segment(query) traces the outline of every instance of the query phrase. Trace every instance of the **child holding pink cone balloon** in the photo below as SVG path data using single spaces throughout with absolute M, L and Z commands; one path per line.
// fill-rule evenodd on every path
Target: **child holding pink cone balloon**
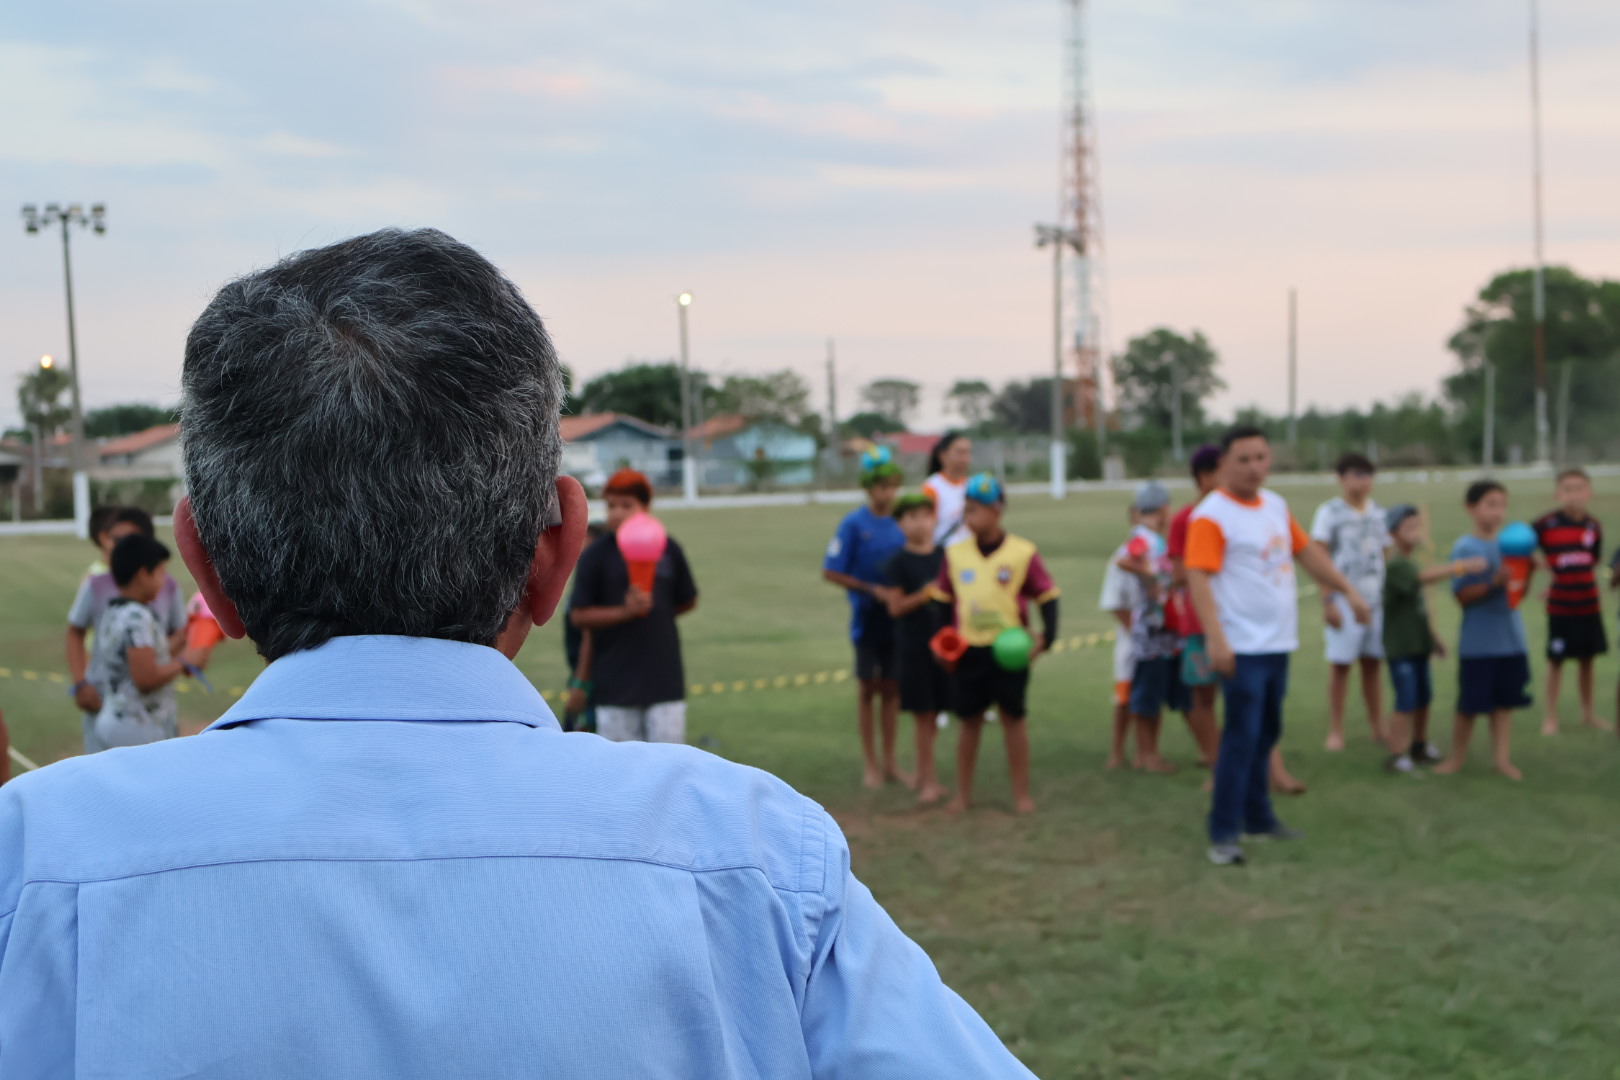
M 572 624 L 591 635 L 591 679 L 599 735 L 614 741 L 685 742 L 685 679 L 676 620 L 696 607 L 697 589 L 683 551 L 648 512 L 652 501 L 651 485 L 643 474 L 622 468 L 604 486 L 608 531 L 580 555 L 569 617 Z

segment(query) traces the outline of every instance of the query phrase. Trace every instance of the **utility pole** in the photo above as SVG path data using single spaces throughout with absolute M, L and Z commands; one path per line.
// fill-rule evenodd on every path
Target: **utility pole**
M 1545 325 L 1545 282 L 1541 129 L 1539 62 L 1539 0 L 1529 0 L 1530 24 L 1530 81 L 1532 132 L 1532 173 L 1534 232 L 1534 258 L 1533 301 L 1534 335 L 1533 341 L 1536 382 L 1535 413 L 1537 463 L 1549 463 Z
M 1291 447 L 1297 445 L 1297 290 L 1291 286 L 1289 293 L 1288 326 L 1288 442 Z
M 34 235 L 44 228 L 60 224 L 61 230 L 69 355 L 72 416 L 71 426 L 72 434 L 71 462 L 73 473 L 74 515 L 77 536 L 88 539 L 90 500 L 88 469 L 91 463 L 85 436 L 81 391 L 80 364 L 76 346 L 76 324 L 74 307 L 70 239 L 72 226 L 89 227 L 96 235 L 105 235 L 106 204 L 91 204 L 88 214 L 81 204 L 74 203 L 64 206 L 51 202 L 41 211 L 35 204 L 25 204 L 21 211 L 26 233 Z
M 830 488 L 835 468 L 839 460 L 839 443 L 837 410 L 836 379 L 835 341 L 830 336 L 827 340 L 826 367 L 827 417 L 827 445 L 824 474 Z
M 1050 411 L 1049 488 L 1052 499 L 1062 499 L 1066 491 L 1066 471 L 1067 459 L 1063 412 L 1063 365 L 1065 350 L 1063 289 L 1063 264 L 1065 249 L 1079 251 L 1084 244 L 1077 234 L 1058 225 L 1036 224 L 1036 248 L 1053 247 L 1053 372 Z
M 1568 447 L 1568 427 L 1570 404 L 1571 379 L 1573 362 L 1567 359 L 1561 362 L 1560 395 L 1557 432 L 1557 462 L 1561 465 L 1569 464 Z
M 698 483 L 693 418 L 693 392 L 689 356 L 687 311 L 692 301 L 691 293 L 682 293 L 677 297 L 681 372 L 681 396 L 683 439 L 683 496 L 689 502 L 695 502 L 698 494 Z
M 1172 460 L 1179 465 L 1183 460 L 1183 429 L 1182 400 L 1183 394 L 1181 365 L 1175 352 L 1167 350 L 1164 356 L 1171 368 L 1172 388 Z
M 1486 471 L 1490 471 L 1494 466 L 1495 390 L 1495 366 L 1487 362 L 1484 366 L 1485 386 L 1485 403 L 1483 449 L 1483 465 Z

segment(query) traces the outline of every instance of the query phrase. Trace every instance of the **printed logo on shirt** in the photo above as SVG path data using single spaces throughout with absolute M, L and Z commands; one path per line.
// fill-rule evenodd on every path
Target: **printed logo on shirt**
M 961 570 L 960 579 L 964 585 L 973 583 L 975 579 L 975 571 L 972 568 Z
M 1003 586 L 1007 585 L 1011 582 L 1012 572 L 1010 568 L 1006 566 L 999 568 L 997 575 L 997 582 Z
M 838 536 L 834 536 L 830 542 L 827 551 L 828 558 L 836 557 L 841 553 L 841 542 Z

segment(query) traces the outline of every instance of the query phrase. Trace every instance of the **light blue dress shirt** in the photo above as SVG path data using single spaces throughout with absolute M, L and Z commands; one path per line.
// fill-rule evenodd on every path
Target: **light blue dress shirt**
M 1029 1077 L 1027 1073 L 853 876 L 841 831 L 821 808 L 769 775 L 687 747 L 607 742 L 590 734 L 563 734 L 535 689 L 503 655 L 479 646 L 424 639 L 352 636 L 277 661 L 202 735 L 63 761 L 0 787 L 0 1077 L 211 1078 L 570 1078 Z

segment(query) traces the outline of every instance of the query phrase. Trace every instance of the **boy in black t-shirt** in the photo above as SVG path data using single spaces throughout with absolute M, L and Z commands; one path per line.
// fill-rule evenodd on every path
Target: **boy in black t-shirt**
M 944 553 L 934 542 L 936 515 L 932 498 L 922 494 L 908 494 L 897 498 L 891 511 L 905 536 L 905 546 L 891 557 L 885 567 L 887 607 L 895 622 L 894 669 L 899 687 L 900 709 L 913 715 L 917 754 L 917 802 L 927 804 L 943 799 L 950 793 L 937 779 L 934 754 L 938 715 L 946 708 L 947 677 L 929 649 L 930 640 L 943 621 L 942 606 L 933 598 L 931 587 L 938 577 Z
M 631 585 L 628 566 L 617 545 L 616 529 L 633 514 L 648 509 L 652 499 L 650 483 L 640 472 L 622 468 L 604 487 L 609 532 L 584 551 L 577 564 L 569 618 L 574 627 L 590 632 L 592 697 L 595 703 L 598 734 L 612 741 L 685 742 L 686 729 L 685 680 L 676 619 L 696 608 L 698 593 L 682 547 L 671 537 L 658 563 L 651 593 Z

